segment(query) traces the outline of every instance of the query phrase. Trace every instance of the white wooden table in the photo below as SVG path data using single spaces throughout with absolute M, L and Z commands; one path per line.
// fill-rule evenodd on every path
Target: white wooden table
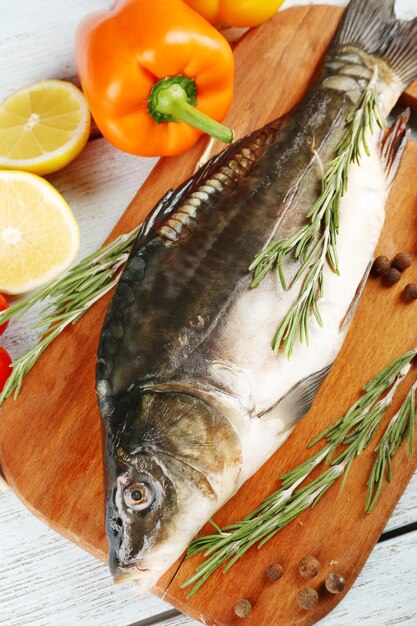
M 65 540 L 37 519 L 9 491 L 0 495 L 0 626 L 118 626 L 158 624 L 162 626 L 197 625 L 192 620 L 180 614 L 169 605 L 151 595 L 139 599 L 133 586 L 113 586 L 107 568 L 81 549 Z M 417 476 L 415 476 L 400 501 L 384 533 L 354 587 L 343 602 L 320 623 L 324 626 L 385 626 L 397 624 L 417 625 L 417 586 L 415 582 L 417 571 Z M 0 0 L 0 100 L 20 86 L 45 78 L 73 78 L 76 73 L 74 62 L 74 34 L 77 23 L 88 12 L 110 6 L 112 0 Z M 49 177 L 73 208 L 81 230 L 81 257 L 97 248 L 103 241 L 154 165 L 156 160 L 137 158 L 121 153 L 100 138 L 91 141 L 78 159 L 63 171 Z M 1 341 L 15 359 L 33 343 L 35 335 L 28 329 L 33 314 L 8 330 Z M 397 0 L 399 15 L 410 18 L 417 14 L 417 0 Z M 287 0 L 285 6 L 304 2 Z M 335 0 L 326 0 L 330 4 L 344 4 Z

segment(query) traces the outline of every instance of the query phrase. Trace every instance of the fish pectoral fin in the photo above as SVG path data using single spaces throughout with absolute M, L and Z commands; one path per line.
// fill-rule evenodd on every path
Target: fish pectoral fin
M 345 315 L 340 323 L 339 331 L 342 332 L 348 328 L 355 314 L 364 289 L 370 273 L 373 264 L 373 260 L 371 260 L 367 267 L 363 276 L 357 288 L 354 296 Z
M 251 379 L 246 371 L 233 365 L 233 364 L 223 361 L 213 361 L 209 367 L 209 371 L 217 385 L 227 394 L 239 399 L 249 413 L 253 412 L 255 408 L 255 403 L 252 391 L 252 386 Z
M 407 127 L 410 116 L 410 109 L 406 108 L 400 116 L 398 116 L 393 124 L 385 129 L 381 139 L 381 158 L 386 174 L 388 187 L 390 187 L 395 177 L 401 161 L 404 150 L 411 132 L 411 129 Z
M 290 419 L 289 426 L 293 427 L 310 409 L 321 385 L 332 367 L 333 363 L 303 379 L 297 383 L 270 409 L 258 417 L 270 417 L 275 414 L 281 418 Z

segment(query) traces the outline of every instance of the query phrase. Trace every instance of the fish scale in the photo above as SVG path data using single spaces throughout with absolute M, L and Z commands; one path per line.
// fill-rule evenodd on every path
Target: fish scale
M 162 378 L 173 373 L 207 337 L 212 328 L 218 323 L 240 291 L 247 290 L 250 281 L 248 268 L 254 256 L 268 241 L 274 232 L 277 237 L 277 223 L 282 234 L 294 231 L 303 223 L 313 195 L 320 186 L 319 172 L 310 149 L 313 138 L 311 127 L 315 127 L 315 142 L 321 146 L 322 159 L 328 160 L 340 139 L 343 128 L 343 111 L 349 108 L 345 95 L 336 98 L 337 114 L 335 123 L 333 112 L 335 103 L 326 90 L 318 90 L 307 96 L 306 103 L 278 135 L 274 123 L 262 132 L 277 139 L 271 142 L 247 175 L 240 178 L 234 187 L 224 187 L 198 206 L 194 224 L 187 239 L 175 241 L 156 236 L 136 254 L 145 264 L 139 268 L 139 274 L 146 273 L 141 281 L 140 298 L 132 299 L 130 290 L 128 299 L 123 295 L 134 276 L 131 267 L 132 258 L 127 264 L 128 276 L 122 275 L 115 302 L 121 301 L 120 313 L 126 333 L 118 339 L 117 355 L 112 355 L 116 369 L 123 370 L 122 385 L 138 384 L 142 378 Z M 295 148 L 282 149 L 296 128 L 295 146 L 303 145 L 304 149 L 298 156 L 300 167 L 286 175 L 286 164 Z M 156 322 L 160 330 L 159 334 L 149 333 L 147 315 L 152 310 L 152 328 Z M 244 142 L 249 149 L 260 133 L 256 132 Z M 204 319 L 204 327 L 190 326 L 199 316 Z M 139 358 L 143 364 L 143 375 L 137 366 L 132 370 L 133 362 Z M 208 181 L 216 176 L 221 167 L 207 173 Z M 109 316 L 110 324 L 119 316 L 115 305 L 113 315 Z M 185 328 L 188 332 L 186 345 L 177 337 L 184 337 Z M 318 113 L 310 115 L 320 101 Z M 115 384 L 115 393 L 119 393 L 119 384 Z M 165 224 L 175 217 L 174 211 Z M 117 361 L 120 357 L 123 362 L 119 367 Z M 320 126 L 313 120 L 318 118 L 321 122 Z M 157 232 L 161 232 L 166 226 L 162 225 Z M 301 187 L 300 181 L 308 182 Z M 125 356 L 129 352 L 130 362 Z

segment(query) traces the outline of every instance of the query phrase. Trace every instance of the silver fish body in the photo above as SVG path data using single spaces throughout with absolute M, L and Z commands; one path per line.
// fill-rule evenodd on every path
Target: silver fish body
M 248 269 L 256 253 L 271 241 L 294 232 L 306 223 L 306 215 L 320 193 L 323 169 L 330 163 L 346 127 L 346 117 L 367 85 L 377 64 L 379 75 L 377 86 L 381 108 L 388 114 L 406 84 L 417 74 L 417 63 L 392 68 L 387 61 L 348 43 L 353 15 L 361 12 L 372 25 L 377 1 L 353 0 L 316 84 L 294 111 L 237 142 L 201 169 L 196 175 L 162 200 L 143 229 L 120 280 L 103 327 L 98 353 L 97 391 L 103 423 L 103 439 L 107 492 L 107 527 L 110 549 L 110 567 L 115 578 L 128 574 L 138 580 L 140 591 L 147 591 L 181 554 L 198 530 L 285 440 L 297 422 L 307 411 L 341 347 L 384 222 L 384 209 L 388 191 L 387 162 L 392 166 L 394 146 L 384 160 L 381 156 L 379 135 L 368 133 L 369 155 L 350 167 L 348 188 L 342 200 L 338 246 L 340 275 L 326 267 L 320 309 L 324 325 L 311 318 L 309 345 L 297 341 L 291 361 L 271 349 L 271 340 L 278 324 L 300 292 L 299 282 L 285 292 L 276 271 L 271 271 L 256 289 L 251 289 L 252 276 Z M 298 271 L 297 261 L 289 260 L 284 270 L 289 279 Z M 391 13 L 393 3 L 384 0 L 382 13 Z M 405 32 L 417 33 L 416 23 L 410 23 Z

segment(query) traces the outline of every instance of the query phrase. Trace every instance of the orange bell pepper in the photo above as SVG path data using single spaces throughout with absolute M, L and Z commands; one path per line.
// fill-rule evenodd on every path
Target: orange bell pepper
M 81 22 L 77 32 L 76 53 L 80 79 L 95 121 L 103 135 L 115 146 L 127 152 L 143 156 L 174 155 L 183 152 L 195 143 L 203 131 L 225 142 L 232 142 L 233 132 L 219 123 L 230 109 L 233 93 L 234 58 L 228 42 L 205 20 L 180 0 L 119 0 L 111 10 L 91 14 Z
M 212 24 L 242 27 L 251 27 L 256 26 L 266 21 L 274 15 L 282 4 L 284 0 L 183 0 Z

